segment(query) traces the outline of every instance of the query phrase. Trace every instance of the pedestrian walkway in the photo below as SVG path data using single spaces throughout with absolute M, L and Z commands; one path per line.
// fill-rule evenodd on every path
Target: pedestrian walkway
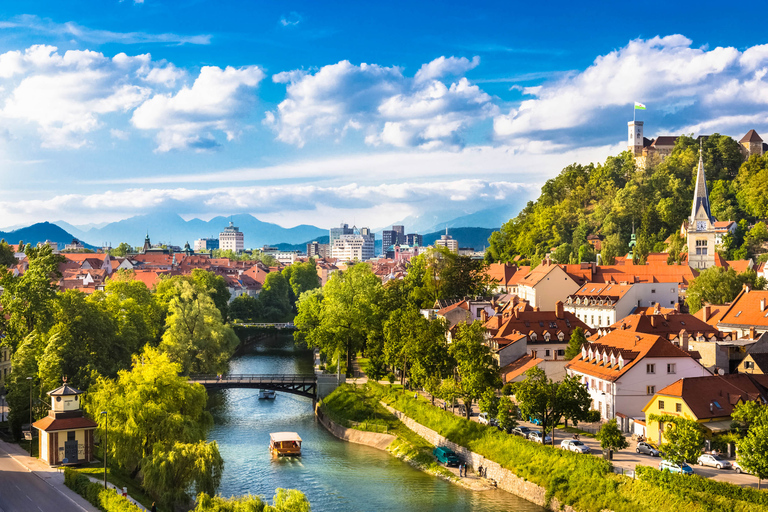
M 71 502 L 76 508 L 85 512 L 98 512 L 98 510 L 87 501 L 69 488 L 65 486 L 63 472 L 57 468 L 52 468 L 46 463 L 39 459 L 30 457 L 20 446 L 0 440 L 0 452 L 7 454 L 17 463 L 49 485 L 52 489 L 69 502 Z

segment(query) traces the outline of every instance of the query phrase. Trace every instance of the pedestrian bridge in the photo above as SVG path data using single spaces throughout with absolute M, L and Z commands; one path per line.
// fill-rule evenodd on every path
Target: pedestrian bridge
M 294 324 L 290 322 L 284 323 L 236 323 L 232 325 L 242 327 L 246 327 L 269 328 L 274 328 L 278 330 L 286 329 L 290 329 L 292 330 L 296 328 Z
M 325 397 L 339 385 L 335 375 L 295 374 L 234 374 L 212 375 L 197 375 L 189 376 L 189 382 L 202 384 L 207 390 L 240 389 L 261 389 L 278 391 L 308 397 L 314 400 Z

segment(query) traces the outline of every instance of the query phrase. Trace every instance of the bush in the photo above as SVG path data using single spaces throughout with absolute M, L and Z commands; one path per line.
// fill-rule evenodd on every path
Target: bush
M 64 473 L 65 485 L 73 490 L 83 497 L 93 505 L 103 512 L 139 512 L 142 511 L 113 489 L 104 489 L 102 485 L 91 481 L 88 477 L 77 472 L 70 468 L 65 468 Z
M 668 492 L 683 496 L 692 493 L 700 493 L 703 499 L 707 496 L 714 496 L 730 500 L 744 502 L 768 507 L 768 493 L 749 487 L 743 487 L 724 482 L 714 480 L 697 475 L 687 476 L 672 473 L 645 466 L 637 466 L 636 471 L 637 476 L 646 482 L 650 482 L 662 487 Z

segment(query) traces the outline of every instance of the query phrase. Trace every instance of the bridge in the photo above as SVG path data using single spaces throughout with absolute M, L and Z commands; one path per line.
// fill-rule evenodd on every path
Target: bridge
M 274 328 L 278 330 L 287 329 L 294 329 L 296 328 L 294 324 L 290 322 L 286 322 L 284 323 L 237 323 L 233 324 L 234 326 L 245 327 L 270 328 Z
M 307 397 L 316 400 L 328 395 L 337 385 L 336 377 L 331 375 L 297 374 L 274 374 L 270 375 L 248 374 L 225 374 L 220 376 L 214 375 L 190 375 L 189 382 L 202 384 L 207 390 L 238 389 L 261 389 L 278 391 Z

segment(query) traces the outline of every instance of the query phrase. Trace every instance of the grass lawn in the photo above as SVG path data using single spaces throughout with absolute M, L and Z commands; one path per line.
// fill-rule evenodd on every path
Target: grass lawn
M 560 424 L 555 427 L 566 432 L 592 438 L 596 438 L 596 434 L 590 433 L 575 427 L 570 426 L 566 427 L 562 424 Z
M 129 495 L 148 509 L 150 509 L 153 502 L 153 499 L 145 493 L 138 482 L 130 478 L 129 474 L 122 470 L 108 465 L 107 472 L 107 480 L 113 484 L 120 488 L 127 487 Z M 72 468 L 79 472 L 98 479 L 103 482 L 104 472 L 104 468 L 103 463 L 96 462 L 89 465 L 75 468 Z M 158 505 L 158 510 L 167 510 L 162 508 Z

